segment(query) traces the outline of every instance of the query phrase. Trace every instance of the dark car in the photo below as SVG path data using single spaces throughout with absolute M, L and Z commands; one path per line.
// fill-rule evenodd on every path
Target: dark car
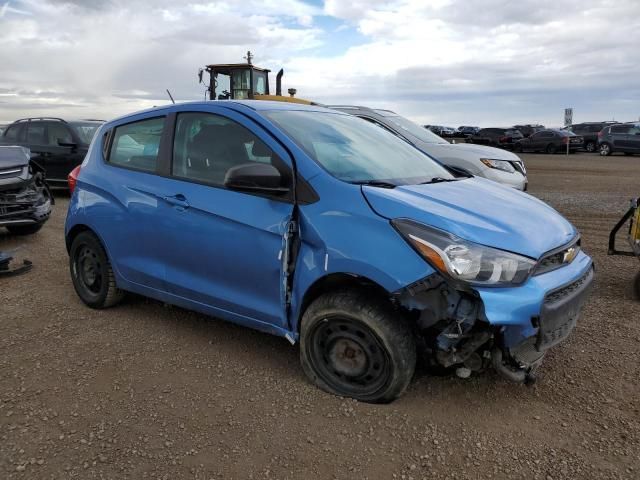
M 23 235 L 37 233 L 50 216 L 53 199 L 45 179 L 44 173 L 38 165 L 30 161 L 30 153 L 27 148 L 15 146 L 0 146 L 0 227 L 6 227 L 12 234 Z
M 608 156 L 615 152 L 620 152 L 629 155 L 636 153 L 640 153 L 640 123 L 626 123 L 624 124 L 616 124 L 605 127 L 598 134 L 598 148 L 601 156 Z
M 512 149 L 514 144 L 520 139 L 524 138 L 522 134 L 519 130 L 511 128 L 483 128 L 475 134 L 470 136 L 467 140 L 471 143 L 503 148 Z
M 550 154 L 558 152 L 567 152 L 567 145 L 571 153 L 583 148 L 583 138 L 568 130 L 551 129 L 547 129 L 534 133 L 529 137 L 519 140 L 515 146 L 515 150 L 519 152 L 544 152 Z
M 456 131 L 453 128 L 444 126 L 436 125 L 425 125 L 425 127 L 437 135 L 441 136 L 442 137 L 451 137 L 455 136 Z
M 513 128 L 519 130 L 525 138 L 530 136 L 535 133 L 539 131 L 545 130 L 545 126 L 538 124 L 524 124 L 522 125 L 514 125 Z
M 7 125 L 5 124 L 0 124 L 0 137 L 1 137 L 4 131 L 7 127 Z
M 598 144 L 598 134 L 602 129 L 615 123 L 616 122 L 585 122 L 577 124 L 573 124 L 568 127 L 572 132 L 583 137 L 584 139 L 584 149 L 588 152 L 595 152 Z
M 480 129 L 479 127 L 473 126 L 459 126 L 457 130 L 457 136 L 467 137 L 476 134 Z
M 45 170 L 48 182 L 55 186 L 66 186 L 67 175 L 78 165 L 82 162 L 97 128 L 104 122 L 95 120 L 68 121 L 58 118 L 30 118 L 16 121 L 7 127 L 0 138 L 0 145 L 14 145 L 27 147 L 31 151 L 32 161 L 39 165 Z

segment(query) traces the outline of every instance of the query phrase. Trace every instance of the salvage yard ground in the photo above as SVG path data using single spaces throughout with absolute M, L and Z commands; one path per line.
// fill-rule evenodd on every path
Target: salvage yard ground
M 410 478 L 640 479 L 640 302 L 632 300 L 632 281 L 640 265 L 632 258 L 606 257 L 607 233 L 626 209 L 629 197 L 640 195 L 640 157 L 578 155 L 523 155 L 529 171 L 530 193 L 552 204 L 582 231 L 584 249 L 595 258 L 597 277 L 594 292 L 572 337 L 548 355 L 536 386 L 528 387 L 507 383 L 491 373 L 465 380 L 454 377 L 429 377 L 420 372 L 405 396 L 389 406 L 367 405 L 325 394 L 308 383 L 298 362 L 298 351 L 284 340 L 138 297 L 130 297 L 121 307 L 95 312 L 81 304 L 70 282 L 63 232 L 68 196 L 57 194 L 53 217 L 39 234 L 20 240 L 0 231 L 0 250 L 21 245 L 36 266 L 28 275 L 0 281 L 0 478 L 229 479 Z

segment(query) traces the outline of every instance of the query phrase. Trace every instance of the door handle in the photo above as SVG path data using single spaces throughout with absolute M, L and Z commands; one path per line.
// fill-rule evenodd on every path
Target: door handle
M 186 209 L 190 206 L 185 196 L 181 194 L 176 194 L 178 195 L 171 196 L 167 196 L 163 197 L 164 200 L 170 204 L 174 206 L 178 207 L 182 209 Z

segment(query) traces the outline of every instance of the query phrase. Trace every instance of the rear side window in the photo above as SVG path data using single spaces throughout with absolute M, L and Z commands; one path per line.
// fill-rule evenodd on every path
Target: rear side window
M 109 155 L 108 162 L 115 165 L 134 169 L 152 172 L 156 170 L 160 141 L 164 127 L 165 117 L 148 119 L 116 127 L 114 131 L 112 144 Z
M 217 186 L 223 186 L 226 175 L 230 168 L 246 163 L 270 163 L 286 177 L 288 168 L 266 144 L 245 127 L 228 118 L 208 113 L 188 112 L 178 114 L 175 135 L 172 168 L 172 175 Z
M 629 133 L 630 127 L 626 125 L 619 125 L 615 126 L 612 126 L 610 130 L 612 134 L 625 134 Z
M 45 133 L 46 127 L 44 123 L 40 122 L 30 122 L 27 127 L 26 142 L 30 144 L 41 145 L 45 145 L 46 143 Z

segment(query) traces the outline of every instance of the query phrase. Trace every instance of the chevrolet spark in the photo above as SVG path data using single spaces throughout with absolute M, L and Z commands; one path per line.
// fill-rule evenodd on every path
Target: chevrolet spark
M 78 296 L 91 308 L 113 307 L 129 291 L 287 338 L 292 343 L 299 342 L 302 367 L 312 383 L 329 392 L 371 402 L 388 402 L 400 396 L 410 384 L 418 357 L 434 367 L 449 368 L 462 376 L 492 368 L 511 381 L 531 381 L 547 350 L 565 339 L 574 327 L 593 280 L 592 260 L 580 249 L 580 237 L 575 228 L 552 208 L 528 195 L 480 178 L 456 178 L 444 167 L 399 138 L 355 116 L 318 107 L 266 101 L 229 101 L 188 103 L 153 109 L 108 122 L 100 128 L 84 161 L 70 176 L 72 192 L 65 231 L 72 281 Z

